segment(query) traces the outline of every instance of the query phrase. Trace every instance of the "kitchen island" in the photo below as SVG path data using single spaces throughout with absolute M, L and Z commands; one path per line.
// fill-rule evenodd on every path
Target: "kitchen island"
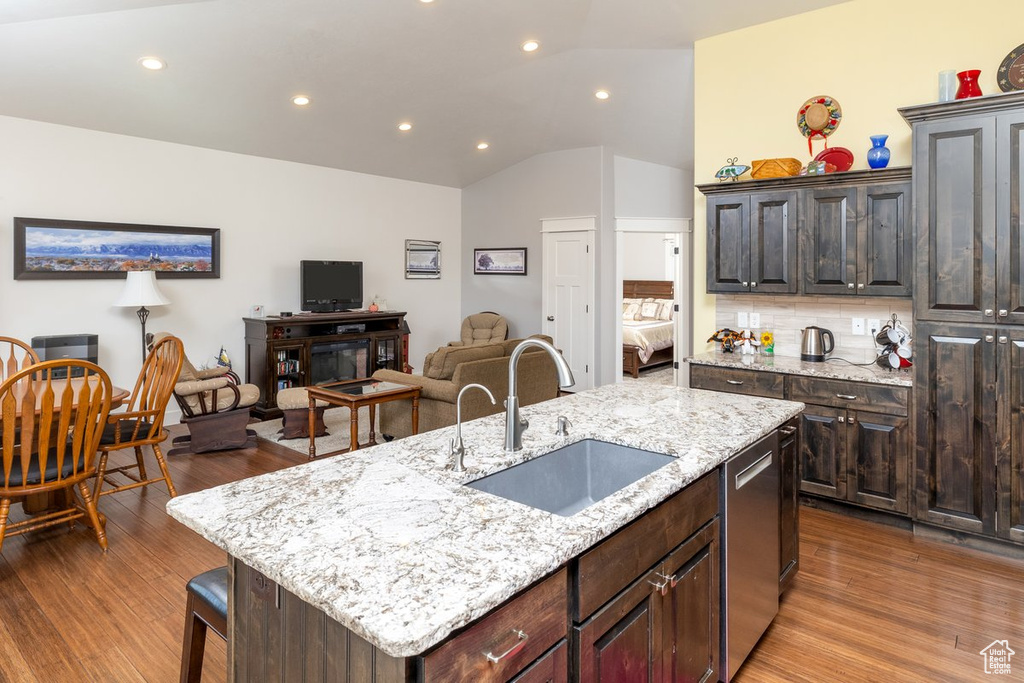
M 251 568 L 252 593 L 268 590 L 267 610 L 281 604 L 276 586 L 325 616 L 346 634 L 347 645 L 372 649 L 375 669 L 412 674 L 408 659 L 433 650 L 452 635 L 530 587 L 564 580 L 562 567 L 630 523 L 668 508 L 662 504 L 721 465 L 802 411 L 801 403 L 726 395 L 689 389 L 625 382 L 522 408 L 523 416 L 531 421 L 522 451 L 510 454 L 502 451 L 503 414 L 464 424 L 466 472 L 452 472 L 447 443 L 454 429 L 443 429 L 179 497 L 167 503 L 168 513 L 229 553 L 237 579 L 238 567 Z M 676 457 L 675 461 L 572 516 L 562 517 L 474 490 L 462 485 L 587 437 Z M 568 437 L 555 435 L 557 417 L 565 416 L 572 422 Z M 235 635 L 242 616 L 233 604 L 229 627 Z M 233 642 L 234 679 L 241 680 L 237 651 L 241 643 Z M 714 494 L 717 514 L 717 483 L 703 487 Z M 232 596 L 250 587 L 233 585 Z

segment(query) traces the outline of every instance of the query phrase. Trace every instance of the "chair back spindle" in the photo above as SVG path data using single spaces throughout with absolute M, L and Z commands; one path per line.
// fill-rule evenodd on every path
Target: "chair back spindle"
M 24 367 L 39 362 L 39 357 L 32 347 L 23 341 L 10 337 L 0 336 L 0 382 Z

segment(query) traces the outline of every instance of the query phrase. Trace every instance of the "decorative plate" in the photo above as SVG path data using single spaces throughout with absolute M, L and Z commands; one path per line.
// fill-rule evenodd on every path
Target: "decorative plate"
M 811 140 L 815 137 L 826 138 L 835 131 L 842 119 L 842 112 L 840 104 L 833 98 L 829 96 L 816 96 L 808 100 L 799 108 L 797 118 L 797 126 L 803 136 L 807 137 L 809 153 L 811 153 Z
M 854 155 L 849 149 L 842 147 L 828 148 L 817 154 L 814 158 L 815 161 L 822 161 L 835 166 L 836 172 L 844 172 L 848 170 L 852 167 L 854 160 Z
M 1004 92 L 1008 92 L 1024 90 L 1024 44 L 1017 47 L 1008 54 L 1001 63 L 998 69 L 997 75 L 999 88 Z

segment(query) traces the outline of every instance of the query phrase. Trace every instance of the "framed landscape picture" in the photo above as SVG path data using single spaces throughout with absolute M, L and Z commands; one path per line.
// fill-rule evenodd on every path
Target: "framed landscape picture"
M 159 278 L 219 278 L 219 229 L 108 223 L 81 221 L 16 217 L 14 221 L 14 277 L 19 280 L 38 279 L 81 279 L 122 278 L 127 270 L 153 270 Z
M 498 248 L 496 249 L 474 249 L 474 274 L 489 274 L 520 275 L 525 276 L 527 272 L 527 248 Z
M 405 275 L 406 279 L 437 279 L 441 277 L 440 262 L 440 242 L 423 240 L 406 240 L 406 264 Z

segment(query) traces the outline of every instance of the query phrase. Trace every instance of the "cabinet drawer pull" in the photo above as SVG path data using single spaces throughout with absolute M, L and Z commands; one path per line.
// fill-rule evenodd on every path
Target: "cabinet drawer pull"
M 517 642 L 510 648 L 500 655 L 495 655 L 491 652 L 487 652 L 483 653 L 488 661 L 496 664 L 505 658 L 519 652 L 526 644 L 529 636 L 521 630 L 513 629 L 510 631 L 517 636 Z
M 667 576 L 660 573 L 655 574 L 664 581 L 657 582 L 648 579 L 648 583 L 655 587 L 662 596 L 667 595 L 668 588 L 676 586 L 677 578 L 673 575 Z
M 844 394 L 837 393 L 835 397 L 846 400 L 857 400 L 858 398 L 856 395 Z
M 744 384 L 744 381 L 737 380 L 731 379 L 726 379 L 727 383 L 731 385 L 739 386 Z
M 779 430 L 783 435 L 787 436 L 791 436 L 796 433 L 797 429 L 796 427 L 788 427 L 784 426 L 779 428 Z

